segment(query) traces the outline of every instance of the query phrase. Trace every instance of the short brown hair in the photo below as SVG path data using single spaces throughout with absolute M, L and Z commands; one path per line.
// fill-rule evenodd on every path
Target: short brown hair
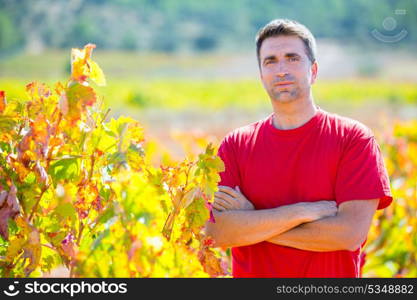
M 282 35 L 287 36 L 296 36 L 300 38 L 303 42 L 305 46 L 307 56 L 313 64 L 316 60 L 316 43 L 314 37 L 308 28 L 301 24 L 296 21 L 287 19 L 275 19 L 264 26 L 258 33 L 256 37 L 257 56 L 259 65 L 260 65 L 260 49 L 264 40 L 268 38 Z

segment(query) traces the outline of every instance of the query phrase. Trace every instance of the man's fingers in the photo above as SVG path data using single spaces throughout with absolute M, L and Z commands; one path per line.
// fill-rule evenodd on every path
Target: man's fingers
M 216 205 L 224 208 L 225 209 L 231 209 L 233 207 L 230 203 L 223 199 L 218 197 L 214 197 L 214 200 L 213 205 L 216 204 Z
M 226 186 L 218 186 L 219 190 L 220 191 L 228 194 L 235 198 L 239 196 L 239 193 L 237 191 L 230 187 Z
M 223 199 L 218 197 L 214 197 L 214 200 L 212 204 L 214 208 L 219 209 L 217 210 L 223 211 L 227 210 L 232 209 L 232 206 L 228 202 Z
M 214 202 L 213 202 L 212 207 L 216 210 L 218 211 L 222 211 L 227 210 L 225 208 Z
M 230 204 L 228 205 L 233 205 L 237 200 L 229 195 L 229 194 L 222 192 L 216 192 L 215 191 L 214 196 L 222 199 L 228 202 Z
M 216 216 L 216 213 L 219 212 L 223 211 L 216 208 L 213 206 L 213 210 L 212 210 L 214 215 Z

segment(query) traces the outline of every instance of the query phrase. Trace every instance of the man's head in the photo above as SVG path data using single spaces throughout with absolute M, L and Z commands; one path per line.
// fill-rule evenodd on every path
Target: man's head
M 311 86 L 317 77 L 316 46 L 314 37 L 308 29 L 303 25 L 295 21 L 282 19 L 272 21 L 260 30 L 256 38 L 257 54 L 261 77 L 264 86 L 272 100 L 283 102 L 289 102 L 309 96 Z

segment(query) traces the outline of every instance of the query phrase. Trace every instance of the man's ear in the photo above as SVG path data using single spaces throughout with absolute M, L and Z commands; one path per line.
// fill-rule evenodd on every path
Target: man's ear
M 311 85 L 314 84 L 317 78 L 318 70 L 318 64 L 316 60 L 311 66 L 311 82 L 310 80 Z

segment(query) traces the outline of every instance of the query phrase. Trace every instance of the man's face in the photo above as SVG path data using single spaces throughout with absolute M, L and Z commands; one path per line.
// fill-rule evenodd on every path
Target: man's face
M 317 63 L 312 64 L 307 55 L 304 43 L 301 39 L 296 36 L 278 36 L 276 37 L 270 37 L 264 40 L 261 46 L 259 54 L 260 60 L 260 67 L 261 79 L 265 88 L 272 100 L 284 103 L 292 102 L 309 96 L 310 91 L 310 87 L 315 81 L 317 73 Z

